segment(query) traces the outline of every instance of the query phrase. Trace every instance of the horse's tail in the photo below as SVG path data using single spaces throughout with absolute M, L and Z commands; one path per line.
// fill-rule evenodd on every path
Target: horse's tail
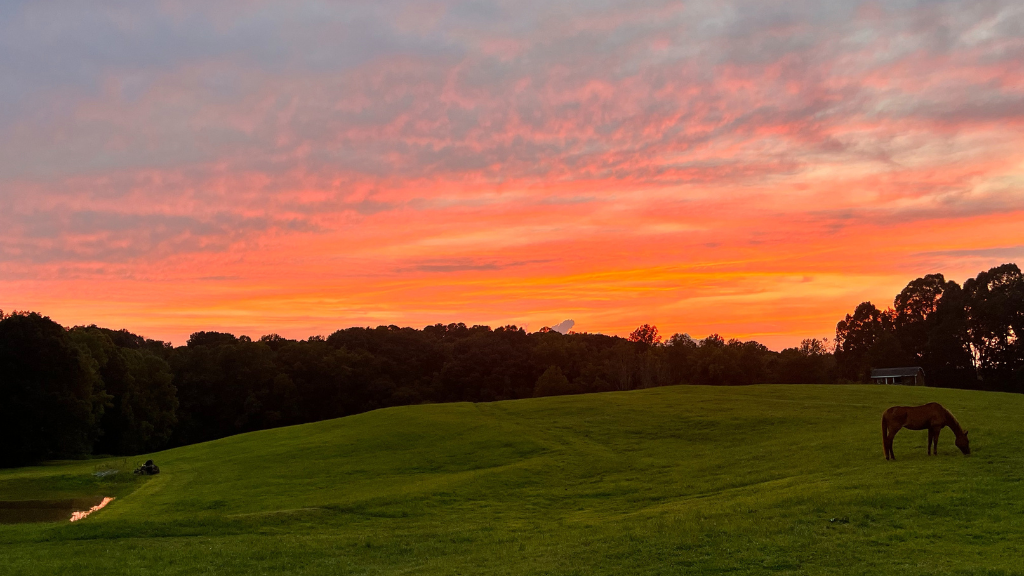
M 885 453 L 886 459 L 889 456 L 888 451 L 888 432 L 887 413 L 883 413 L 881 421 L 882 431 L 883 445 L 883 449 Z

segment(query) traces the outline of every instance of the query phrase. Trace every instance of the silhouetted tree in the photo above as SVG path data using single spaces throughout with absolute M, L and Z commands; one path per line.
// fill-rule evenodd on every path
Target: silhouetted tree
M 661 341 L 661 336 L 659 336 L 657 327 L 649 324 L 643 324 L 630 333 L 628 340 L 632 342 L 641 343 L 650 346 L 657 344 Z
M 943 293 L 947 288 L 947 284 L 942 274 L 930 274 L 910 282 L 894 299 L 894 329 L 902 352 L 912 358 L 909 362 L 920 363 L 923 358 L 931 329 L 929 319 L 936 310 Z
M 23 313 L 9 316 L 0 321 L 0 465 L 6 466 L 26 464 L 47 458 L 75 456 L 90 453 L 100 431 L 99 420 L 109 396 L 104 394 L 93 360 L 71 342 L 65 329 L 48 318 L 35 313 Z
M 827 383 L 835 381 L 835 356 L 827 339 L 803 339 L 799 347 L 785 349 L 770 361 L 773 382 L 798 384 Z
M 967 280 L 964 286 L 966 308 L 968 319 L 968 340 L 978 369 L 978 373 L 986 388 L 1023 392 L 1024 378 L 1024 277 L 1016 264 L 1005 264 L 981 273 L 975 278 Z
M 887 368 L 913 365 L 918 361 L 904 351 L 894 331 L 890 330 L 883 330 L 868 350 L 864 357 L 863 378 L 867 377 L 871 368 Z
M 852 381 L 865 381 L 868 376 L 869 365 L 867 356 L 869 351 L 882 334 L 884 329 L 882 312 L 870 302 L 864 302 L 857 306 L 852 315 L 847 315 L 845 319 L 839 322 L 836 329 L 836 354 L 837 365 L 841 376 Z
M 693 383 L 693 377 L 695 361 L 695 352 L 698 346 L 696 341 L 688 334 L 682 333 L 677 333 L 669 338 L 665 348 L 665 360 L 669 374 L 669 380 L 675 383 Z
M 100 423 L 102 434 L 95 447 L 96 452 L 114 454 L 135 454 L 162 448 L 170 438 L 176 421 L 177 398 L 169 365 L 145 347 L 145 339 L 124 331 L 115 332 L 91 326 L 73 328 L 68 336 L 94 360 L 105 391 L 111 398 L 105 409 Z
M 187 343 L 187 347 L 194 347 L 203 346 L 209 348 L 214 348 L 226 345 L 231 345 L 239 341 L 233 334 L 209 331 L 201 331 L 192 333 Z
M 923 354 L 922 366 L 926 369 L 926 380 L 929 385 L 942 387 L 975 388 L 977 384 L 977 374 L 969 343 L 967 310 L 963 291 L 957 283 L 949 281 L 944 288 L 942 296 L 935 309 L 928 317 L 928 339 Z

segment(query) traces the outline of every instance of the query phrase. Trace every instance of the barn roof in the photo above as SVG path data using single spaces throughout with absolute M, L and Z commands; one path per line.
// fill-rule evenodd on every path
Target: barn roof
M 894 368 L 871 369 L 871 378 L 902 377 L 906 377 L 915 376 L 923 372 L 923 368 L 919 367 L 898 367 Z

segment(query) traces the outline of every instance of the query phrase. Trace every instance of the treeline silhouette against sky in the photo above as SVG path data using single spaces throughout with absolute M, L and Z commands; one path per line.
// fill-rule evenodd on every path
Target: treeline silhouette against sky
M 103 454 L 135 454 L 261 429 L 333 418 L 390 406 L 457 401 L 477 402 L 630 389 L 679 384 L 742 385 L 761 383 L 834 383 L 867 381 L 871 368 L 913 365 L 925 367 L 928 385 L 1024 393 L 1024 277 L 1017 265 L 1005 263 L 959 285 L 936 273 L 911 281 L 885 311 L 866 301 L 838 323 L 835 340 L 805 339 L 800 346 L 776 352 L 755 341 L 726 340 L 715 333 L 698 341 L 683 333 L 664 339 L 653 325 L 642 324 L 628 338 L 544 329 L 533 334 L 513 325 L 499 327 L 434 324 L 421 330 L 394 326 L 341 329 L 327 337 L 290 340 L 271 333 L 258 339 L 217 332 L 197 332 L 180 348 L 123 331 L 84 325 L 68 329 L 37 313 L 0 314 L 0 466 L 22 465 L 48 458 Z

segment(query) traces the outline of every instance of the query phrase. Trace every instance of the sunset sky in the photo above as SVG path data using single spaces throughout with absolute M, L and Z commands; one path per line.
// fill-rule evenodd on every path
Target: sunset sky
M 777 350 L 807 337 L 834 336 L 835 323 L 864 299 L 884 307 L 911 278 L 936 271 L 960 281 L 996 264 L 1024 261 L 1024 5 L 1018 1 L 836 2 L 809 1 L 689 2 L 591 0 L 290 2 L 25 2 L 0 2 L 0 309 L 36 310 L 67 326 L 91 322 L 181 344 L 197 329 L 304 337 L 350 326 L 513 323 L 534 330 L 572 318 L 576 330 L 624 335 L 643 322 L 671 332 L 755 339 Z

